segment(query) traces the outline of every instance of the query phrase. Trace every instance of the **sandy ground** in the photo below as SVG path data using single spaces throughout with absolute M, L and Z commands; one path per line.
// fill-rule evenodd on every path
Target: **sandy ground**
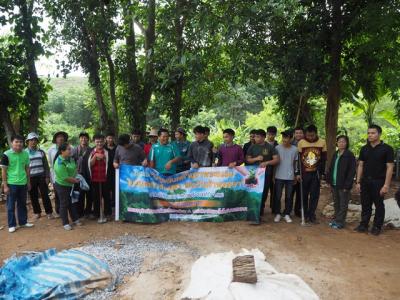
M 59 220 L 49 220 L 42 218 L 35 223 L 35 227 L 31 229 L 19 229 L 15 234 L 9 234 L 6 229 L 0 230 L 0 259 L 4 260 L 14 253 L 30 250 L 42 250 L 54 247 L 58 249 L 77 247 L 92 240 L 105 239 L 128 234 L 163 240 L 184 242 L 190 247 L 195 248 L 202 256 L 213 252 L 238 251 L 243 248 L 259 248 L 266 256 L 268 261 L 280 272 L 297 274 L 311 286 L 322 299 L 400 299 L 399 283 L 400 279 L 400 230 L 385 230 L 383 234 L 377 237 L 365 234 L 353 233 L 352 228 L 357 224 L 349 224 L 346 230 L 336 231 L 329 228 L 327 224 L 329 220 L 320 217 L 321 224 L 310 227 L 301 227 L 299 219 L 295 218 L 292 224 L 281 223 L 277 224 L 272 223 L 272 217 L 268 212 L 267 221 L 260 226 L 251 226 L 245 222 L 211 223 L 166 223 L 155 225 L 145 225 L 115 222 L 99 225 L 93 221 L 87 221 L 84 226 L 70 232 L 64 231 Z M 118 288 L 119 298 L 126 299 L 178 299 L 188 282 L 190 275 L 190 268 L 195 258 L 184 253 L 177 253 L 162 257 L 156 253 L 149 253 L 140 272 L 128 279 L 128 283 Z M 329 191 L 324 189 L 320 200 L 319 211 L 330 200 Z M 4 202 L 0 202 L 0 224 L 4 225 L 6 218 Z

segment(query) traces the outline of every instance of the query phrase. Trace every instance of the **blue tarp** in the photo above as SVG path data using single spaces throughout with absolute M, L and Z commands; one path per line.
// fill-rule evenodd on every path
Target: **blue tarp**
M 49 249 L 44 252 L 31 254 L 20 257 L 15 257 L 6 261 L 4 265 L 0 270 L 0 299 L 10 300 L 13 299 L 77 299 L 87 295 L 95 289 L 112 289 L 114 284 L 112 275 L 108 266 L 106 263 L 90 255 L 78 250 L 66 250 L 58 253 L 55 249 Z

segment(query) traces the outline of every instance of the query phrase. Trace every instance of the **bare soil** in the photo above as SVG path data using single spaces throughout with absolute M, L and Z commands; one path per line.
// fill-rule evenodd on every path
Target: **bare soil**
M 259 226 L 251 226 L 245 222 L 209 223 L 168 223 L 149 225 L 115 222 L 99 225 L 94 221 L 86 221 L 84 226 L 68 232 L 63 229 L 59 219 L 53 220 L 39 219 L 31 229 L 20 229 L 15 233 L 9 234 L 6 228 L 0 231 L 0 261 L 16 253 L 32 250 L 37 251 L 55 247 L 59 250 L 78 246 L 93 240 L 108 239 L 126 234 L 148 237 L 163 240 L 184 242 L 190 247 L 195 248 L 202 256 L 213 252 L 238 251 L 243 248 L 251 249 L 258 248 L 265 254 L 268 262 L 281 272 L 297 274 L 311 286 L 322 299 L 400 299 L 399 283 L 400 279 L 400 230 L 385 230 L 379 237 L 352 232 L 353 227 L 357 224 L 348 224 L 346 229 L 339 231 L 331 230 L 327 224 L 330 220 L 319 217 L 321 224 L 308 227 L 302 227 L 297 217 L 292 224 L 283 223 L 273 224 L 271 213 L 267 213 L 267 222 Z M 178 299 L 190 279 L 190 268 L 195 258 L 177 252 L 165 258 L 156 253 L 149 253 L 140 272 L 129 278 L 126 284 L 118 288 L 119 298 L 126 299 Z M 322 191 L 319 210 L 330 200 L 329 190 L 325 187 Z M 0 225 L 6 224 L 5 202 L 0 202 Z

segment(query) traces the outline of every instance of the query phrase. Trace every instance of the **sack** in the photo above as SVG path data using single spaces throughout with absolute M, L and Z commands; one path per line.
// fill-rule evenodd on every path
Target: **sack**
M 73 204 L 78 202 L 79 200 L 80 193 L 79 190 L 74 190 L 74 187 L 72 187 L 70 195 L 71 197 L 71 201 Z

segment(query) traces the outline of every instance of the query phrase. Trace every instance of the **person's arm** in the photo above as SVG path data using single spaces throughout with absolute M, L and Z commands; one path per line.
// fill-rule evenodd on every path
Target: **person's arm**
M 28 163 L 25 168 L 25 170 L 27 178 L 27 186 L 29 192 L 31 188 L 30 175 L 30 168 Z
M 275 166 L 275 165 L 279 164 L 280 160 L 280 159 L 278 154 L 274 154 L 272 157 L 272 160 L 263 162 L 260 165 L 260 167 Z
M 9 160 L 7 155 L 5 154 L 3 154 L 0 165 L 1 165 L 2 172 L 2 176 L 3 192 L 6 194 L 10 193 L 9 192 L 9 188 L 7 178 L 7 169 L 9 164 Z
M 238 158 L 236 162 L 236 166 L 239 166 L 243 164 L 244 162 L 244 154 L 243 150 L 239 145 L 238 150 Z
M 388 193 L 390 186 L 393 174 L 394 164 L 393 162 L 389 163 L 386 163 L 386 173 L 384 186 L 382 187 L 380 191 L 380 195 L 383 196 Z
M 346 175 L 344 187 L 345 190 L 351 190 L 356 172 L 356 160 L 354 156 L 355 155 L 351 155 L 349 163 L 350 164 L 349 167 L 348 171 Z
M 46 182 L 48 185 L 50 177 L 50 172 L 49 163 L 45 152 L 43 150 L 42 152 L 42 156 L 43 154 L 42 161 L 45 172 L 45 173 Z
M 356 188 L 359 193 L 361 190 L 361 182 L 363 174 L 363 171 L 364 161 L 359 160 L 357 169 L 356 184 Z
M 119 152 L 119 148 L 117 148 L 120 146 L 116 146 L 118 147 L 115 149 L 115 152 L 113 162 L 113 166 L 116 170 L 117 169 L 119 168 L 120 156 Z
M 251 155 L 247 155 L 246 157 L 246 161 L 250 164 L 253 164 L 257 162 L 262 162 L 263 160 L 263 156 L 261 155 L 253 158 Z
M 57 178 L 61 181 L 66 181 L 73 184 L 78 183 L 79 183 L 79 180 L 73 177 L 71 177 L 67 176 L 67 167 L 63 164 L 57 168 L 59 168 L 60 169 L 56 170 L 56 174 Z

